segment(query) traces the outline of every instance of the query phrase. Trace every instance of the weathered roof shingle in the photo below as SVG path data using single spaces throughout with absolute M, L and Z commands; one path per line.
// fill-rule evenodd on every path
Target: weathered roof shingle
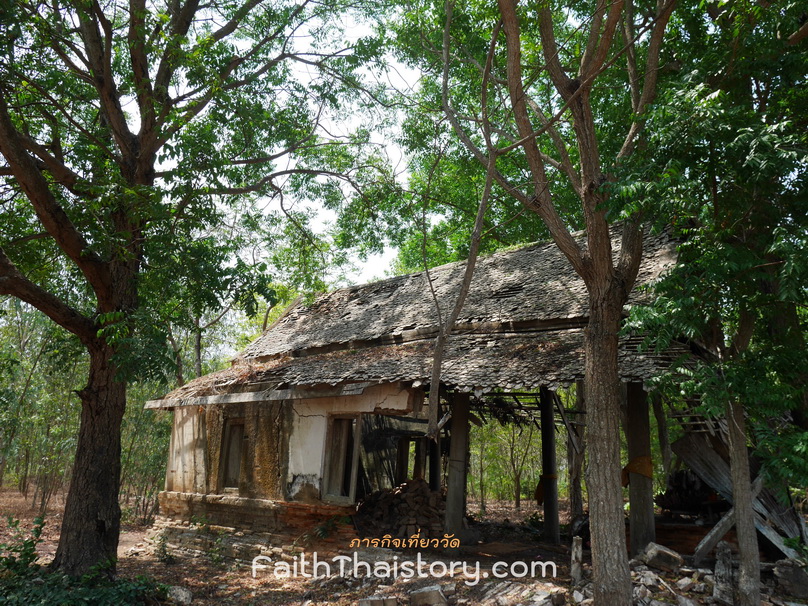
M 243 391 L 262 385 L 262 390 L 358 382 L 428 382 L 431 370 L 432 351 L 437 330 L 437 315 L 425 271 L 365 285 L 340 289 L 317 297 L 311 305 L 293 307 L 234 360 L 232 367 L 191 382 L 165 397 L 172 400 Z M 524 390 L 568 384 L 583 375 L 583 333 L 587 312 L 586 287 L 554 243 L 542 243 L 493 254 L 479 259 L 468 297 L 446 349 L 442 371 L 442 382 L 461 391 L 487 392 L 496 389 Z M 671 353 L 661 356 L 638 352 L 635 340 L 622 340 L 619 366 L 625 379 L 646 380 L 669 362 Z M 675 263 L 675 248 L 665 235 L 646 236 L 644 260 L 636 284 L 647 285 Z M 445 318 L 459 289 L 466 263 L 456 263 L 432 269 L 429 273 Z M 636 304 L 645 294 L 636 287 L 629 301 Z M 615 256 L 619 253 L 619 239 L 614 239 Z

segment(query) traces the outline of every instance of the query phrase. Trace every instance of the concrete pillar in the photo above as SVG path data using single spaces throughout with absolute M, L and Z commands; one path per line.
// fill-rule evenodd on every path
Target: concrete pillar
M 545 387 L 541 387 L 540 393 L 542 452 L 542 479 L 544 491 L 544 541 L 554 544 L 560 543 L 557 470 L 556 461 L 556 450 L 554 416 L 554 402 L 553 393 Z
M 469 418 L 470 394 L 458 393 L 452 398 L 452 407 L 450 448 L 448 468 L 447 493 L 445 516 L 445 532 L 459 538 L 461 537 L 464 512 L 469 431 Z
M 655 529 L 650 431 L 649 408 L 646 394 L 641 383 L 634 382 L 627 385 L 626 394 L 626 406 L 627 418 L 625 427 L 629 464 L 630 533 L 632 557 L 638 555 L 648 543 L 655 541 Z

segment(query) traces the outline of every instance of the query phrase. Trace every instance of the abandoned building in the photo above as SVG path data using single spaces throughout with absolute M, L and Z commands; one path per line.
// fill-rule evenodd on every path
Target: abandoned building
M 469 422 L 497 414 L 528 415 L 542 427 L 545 540 L 558 542 L 559 532 L 555 448 L 556 430 L 567 430 L 570 449 L 583 459 L 578 432 L 584 418 L 570 419 L 553 391 L 583 378 L 583 329 L 587 321 L 586 287 L 554 244 L 545 242 L 479 258 L 467 299 L 445 351 L 440 384 L 442 432 L 438 443 L 426 439 L 427 400 L 434 344 L 439 325 L 435 297 L 445 317 L 459 289 L 465 267 L 464 262 L 319 295 L 309 305 L 298 301 L 223 370 L 197 379 L 146 406 L 173 410 L 174 417 L 165 487 L 160 496 L 162 526 L 181 534 L 196 520 L 243 531 L 285 544 L 314 525 L 355 511 L 355 504 L 369 493 L 397 486 L 410 477 L 425 478 L 434 490 L 447 485 L 445 532 L 462 538 Z M 639 351 L 640 338 L 626 337 L 620 343 L 620 372 L 626 387 L 629 458 L 650 457 L 649 405 L 643 385 L 687 348 L 659 354 Z M 654 539 L 654 503 L 649 474 L 630 468 L 632 548 Z M 665 235 L 646 237 L 644 258 L 637 281 L 638 286 L 649 284 L 675 263 L 675 248 Z M 630 305 L 644 297 L 642 288 L 635 288 Z

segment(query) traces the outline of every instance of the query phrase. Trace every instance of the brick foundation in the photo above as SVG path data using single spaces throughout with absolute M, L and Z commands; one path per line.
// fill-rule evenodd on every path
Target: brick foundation
M 149 538 L 156 550 L 162 542 L 167 553 L 196 557 L 201 555 L 248 564 L 258 555 L 290 558 L 304 551 L 317 551 L 325 556 L 347 551 L 351 540 L 357 535 L 350 518 L 355 508 L 321 504 L 310 504 L 239 497 L 234 495 L 206 495 L 192 493 L 162 492 L 159 496 L 161 514 L 155 523 Z

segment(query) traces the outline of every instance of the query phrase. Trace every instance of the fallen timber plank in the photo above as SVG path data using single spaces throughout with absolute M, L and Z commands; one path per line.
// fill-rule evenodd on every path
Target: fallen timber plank
M 732 489 L 729 463 L 713 448 L 710 437 L 705 434 L 687 433 L 672 445 L 672 450 L 705 482 L 714 490 L 732 504 Z M 753 485 L 753 507 L 755 511 L 757 529 L 788 557 L 794 557 L 796 552 L 785 545 L 782 533 L 789 538 L 801 536 L 801 524 L 797 521 L 798 516 L 794 508 L 784 508 L 772 493 L 761 486 L 756 487 L 757 479 Z M 719 537 L 715 537 L 712 530 L 700 543 L 696 551 L 702 558 L 711 551 L 715 544 L 733 525 L 728 521 L 724 524 L 730 524 Z M 708 536 L 713 545 L 706 543 Z M 727 515 L 718 522 L 720 526 Z M 713 528 L 716 534 L 722 530 Z
M 732 506 L 719 521 L 702 540 L 698 544 L 694 553 L 694 565 L 698 566 L 717 544 L 735 524 L 735 510 Z M 752 498 L 755 498 L 762 488 L 762 477 L 758 476 L 752 484 Z

